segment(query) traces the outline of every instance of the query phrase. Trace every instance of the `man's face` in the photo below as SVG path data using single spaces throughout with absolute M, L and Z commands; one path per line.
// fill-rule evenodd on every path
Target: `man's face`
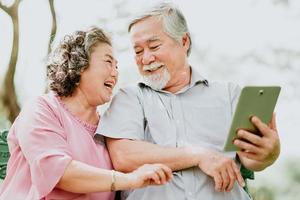
M 177 42 L 167 34 L 164 31 L 163 26 L 161 21 L 154 17 L 150 17 L 140 21 L 133 25 L 130 32 L 131 40 L 134 48 L 135 54 L 135 59 L 139 69 L 140 74 L 142 75 L 146 83 L 156 89 L 163 89 L 168 87 L 172 87 L 172 84 L 176 84 L 176 79 L 181 75 L 180 70 L 187 66 L 187 53 L 188 45 L 183 36 L 183 41 Z

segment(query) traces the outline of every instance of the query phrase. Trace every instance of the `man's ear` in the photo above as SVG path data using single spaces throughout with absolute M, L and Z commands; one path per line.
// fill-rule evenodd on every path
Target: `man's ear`
M 184 33 L 184 35 L 182 37 L 182 45 L 186 50 L 187 52 L 190 46 L 190 38 L 188 34 L 189 33 Z

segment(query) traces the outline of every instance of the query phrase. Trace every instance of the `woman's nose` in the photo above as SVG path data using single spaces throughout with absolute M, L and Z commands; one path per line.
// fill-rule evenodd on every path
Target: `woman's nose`
M 116 64 L 112 67 L 111 74 L 113 77 L 118 77 L 118 68 Z

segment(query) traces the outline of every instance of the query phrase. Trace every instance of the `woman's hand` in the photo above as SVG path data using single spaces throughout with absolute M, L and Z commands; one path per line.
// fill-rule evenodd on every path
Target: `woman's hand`
M 131 188 L 132 189 L 144 187 L 148 185 L 162 185 L 168 182 L 172 177 L 172 170 L 168 167 L 166 165 L 160 164 L 145 164 L 134 171 L 130 173 L 126 174 L 127 175 L 130 182 Z

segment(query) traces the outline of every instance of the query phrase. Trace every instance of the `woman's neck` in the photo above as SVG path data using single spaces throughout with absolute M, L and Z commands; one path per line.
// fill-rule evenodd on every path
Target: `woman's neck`
M 74 115 L 83 121 L 88 122 L 86 123 L 97 125 L 99 121 L 99 116 L 97 112 L 97 108 L 96 106 L 92 106 L 88 103 L 87 99 L 83 93 L 79 91 L 77 91 L 69 97 L 61 97 L 61 99 L 66 106 L 69 111 Z

